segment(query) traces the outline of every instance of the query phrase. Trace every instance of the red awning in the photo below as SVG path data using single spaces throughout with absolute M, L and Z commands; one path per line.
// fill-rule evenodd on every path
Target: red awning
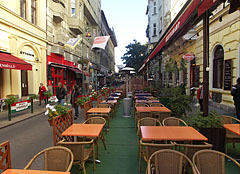
M 190 2 L 186 2 L 188 3 L 185 8 L 185 10 L 184 8 L 179 16 L 173 21 L 168 30 L 167 30 L 159 41 L 158 43 L 151 52 L 146 60 L 139 70 L 139 72 L 143 69 L 148 62 L 160 51 L 161 51 L 164 46 L 166 46 L 169 41 L 178 37 L 177 34 L 178 33 L 182 32 L 183 30 L 187 30 L 188 23 L 192 23 L 188 21 L 197 21 L 197 20 L 201 14 L 202 14 L 206 11 L 211 8 L 216 4 L 218 4 L 223 1 L 217 0 L 193 0 Z
M 82 74 L 82 71 L 78 70 L 80 69 L 69 67 L 70 70 L 78 74 Z
M 10 54 L 2 52 L 0 52 L 0 68 L 4 69 L 8 69 L 25 70 L 32 70 L 32 65 Z

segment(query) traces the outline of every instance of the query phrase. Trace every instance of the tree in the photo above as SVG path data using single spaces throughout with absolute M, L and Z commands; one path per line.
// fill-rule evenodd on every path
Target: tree
M 143 64 L 145 57 L 145 52 L 147 48 L 147 45 L 141 45 L 141 43 L 134 39 L 133 42 L 126 46 L 126 53 L 121 58 L 123 62 L 126 66 L 135 68 L 135 70 L 138 70 L 141 66 Z

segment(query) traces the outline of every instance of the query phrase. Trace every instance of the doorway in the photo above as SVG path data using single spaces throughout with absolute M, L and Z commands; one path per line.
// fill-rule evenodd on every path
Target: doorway
M 21 84 L 22 92 L 22 96 L 27 96 L 28 94 L 28 80 L 27 71 L 26 70 L 22 70 L 21 73 Z

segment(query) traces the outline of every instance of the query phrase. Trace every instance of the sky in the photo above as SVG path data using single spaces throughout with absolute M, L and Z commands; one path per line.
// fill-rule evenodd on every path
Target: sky
M 147 8 L 147 0 L 102 0 L 101 3 L 101 7 L 104 12 L 110 28 L 112 28 L 113 27 L 115 32 L 118 44 L 118 45 L 115 49 L 115 59 L 116 65 L 121 65 L 122 63 L 121 58 L 126 51 L 126 47 L 129 43 L 133 43 L 134 38 L 135 39 L 142 44 L 144 44 L 147 42 L 146 33 L 145 33 L 147 26 L 148 21 L 147 20 L 146 10 Z

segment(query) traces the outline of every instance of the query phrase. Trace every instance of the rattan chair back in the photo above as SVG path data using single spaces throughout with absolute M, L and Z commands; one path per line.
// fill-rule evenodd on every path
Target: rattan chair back
M 59 146 L 53 146 L 55 147 L 50 147 L 43 150 L 34 156 L 26 166 L 24 169 L 26 170 L 31 169 L 31 167 L 35 160 L 36 160 L 42 157 L 44 158 L 44 170 L 51 171 L 56 171 L 69 172 L 71 169 L 73 162 L 74 159 L 73 154 L 68 148 Z
M 163 125 L 166 126 L 188 126 L 186 122 L 181 119 L 174 117 L 168 117 L 167 119 L 166 117 L 163 121 Z
M 137 133 L 139 136 L 140 130 L 140 126 L 162 126 L 161 122 L 158 120 L 154 118 L 150 117 L 146 117 L 142 118 L 138 120 L 138 124 L 136 125 L 138 125 L 138 129 Z
M 190 159 L 192 159 L 193 155 L 198 151 L 205 149 L 210 149 L 214 146 L 213 145 L 205 142 L 202 143 L 204 144 L 193 145 L 195 144 L 177 144 L 176 142 L 176 147 L 179 147 L 180 150 L 183 151 L 184 154 Z
M 105 126 L 106 122 L 106 120 L 102 117 L 100 117 L 99 118 L 100 114 L 90 114 L 95 116 L 89 118 L 82 123 L 85 124 L 104 124 Z
M 154 97 L 153 98 L 149 98 L 146 100 L 157 100 L 159 99 Z
M 185 155 L 182 153 L 175 150 L 169 149 L 163 149 L 165 150 L 160 150 L 153 153 L 150 157 L 148 161 L 148 165 L 147 168 L 148 174 L 152 174 L 153 172 L 156 174 L 164 173 L 165 174 L 182 174 L 183 172 L 183 170 L 186 164 L 185 162 L 191 167 L 193 172 L 191 173 L 195 173 L 195 170 L 193 164 L 189 158 Z
M 95 152 L 94 143 L 94 139 L 90 140 L 92 141 L 72 142 L 67 142 L 64 140 L 63 140 L 59 142 L 58 141 L 58 145 L 63 146 L 71 150 L 73 154 L 74 158 L 74 164 L 78 164 L 82 166 L 83 168 L 84 173 L 86 173 L 85 168 L 85 161 L 91 157 L 93 158 L 94 168 L 95 170 Z M 90 147 L 86 148 L 88 144 L 89 146 Z
M 150 106 L 146 103 L 137 103 L 136 102 L 135 107 L 148 107 Z
M 240 123 L 240 120 L 234 117 L 225 115 L 221 115 L 220 118 L 221 116 L 221 122 L 224 124 L 233 124 L 235 120 L 236 123 Z
M 152 103 L 151 102 L 150 107 L 164 107 L 164 105 L 160 103 Z
M 10 142 L 8 141 L 6 141 L 0 144 L 0 170 L 6 171 L 4 170 L 8 169 L 11 169 L 11 162 L 10 147 Z
M 230 159 L 234 164 L 240 168 L 240 164 L 235 160 L 229 156 L 221 152 L 220 152 L 213 150 L 200 150 L 193 155 L 193 163 L 198 174 L 225 174 L 225 165 L 226 157 L 229 161 Z
M 99 104 L 98 103 L 97 108 L 110 108 L 110 105 L 108 104 Z

